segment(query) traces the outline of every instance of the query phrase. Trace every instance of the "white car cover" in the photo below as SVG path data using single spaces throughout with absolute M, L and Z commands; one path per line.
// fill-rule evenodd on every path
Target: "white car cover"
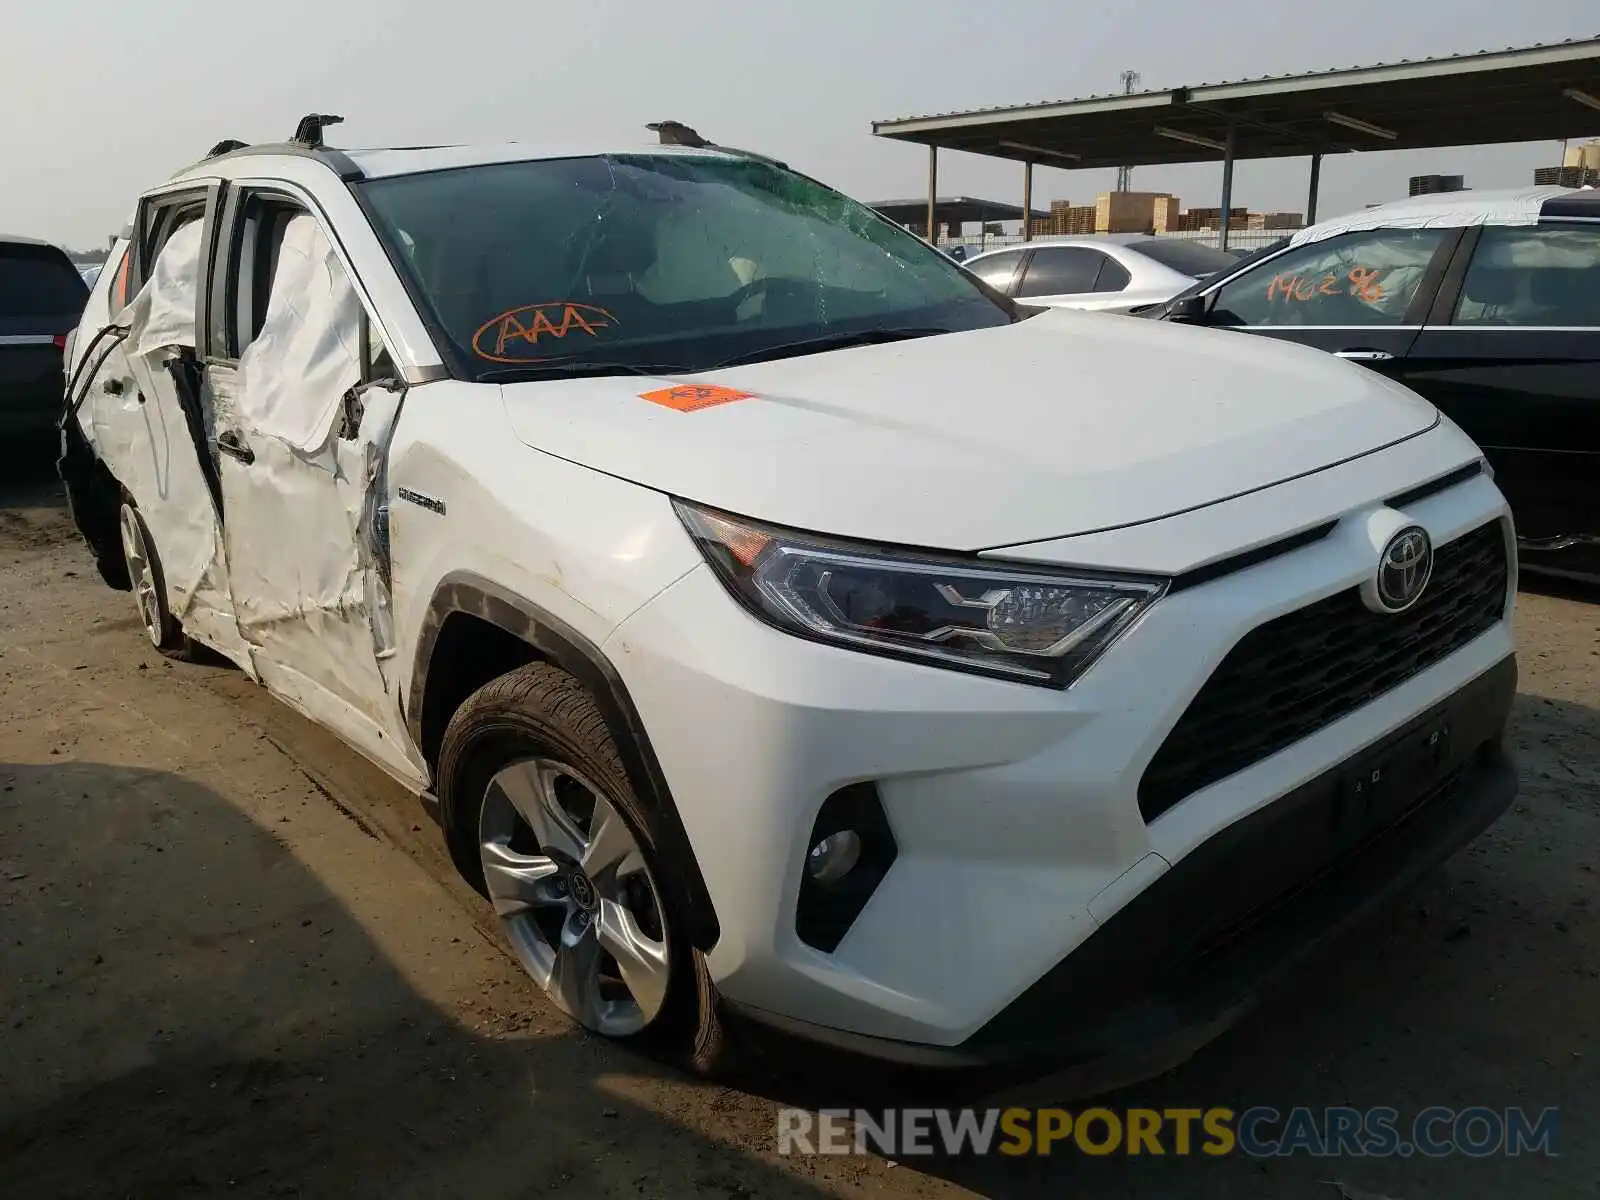
M 1511 226 L 1538 224 L 1544 202 L 1573 190 L 1555 186 L 1537 186 L 1474 196 L 1472 203 L 1465 203 L 1460 193 L 1445 193 L 1410 198 L 1379 205 L 1318 223 L 1293 234 L 1289 244 L 1297 246 L 1349 233 L 1381 228 L 1396 229 L 1455 228 L 1486 224 Z

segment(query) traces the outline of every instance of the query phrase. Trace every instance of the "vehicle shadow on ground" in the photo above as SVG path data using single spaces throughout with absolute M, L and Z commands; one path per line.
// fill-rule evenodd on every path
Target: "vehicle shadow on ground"
M 203 785 L 166 773 L 83 763 L 0 766 L 0 889 L 5 943 L 0 1001 L 0 1196 L 354 1196 L 713 1195 L 810 1196 L 817 1190 L 600 1088 L 606 1054 L 560 1021 L 549 1038 L 477 1036 L 422 997 L 345 907 L 274 837 Z
M 1415 891 L 1393 902 L 1286 981 L 1227 1034 L 1163 1077 L 1090 1098 L 1054 1077 L 982 1097 L 964 1089 L 840 1066 L 822 1076 L 795 1068 L 755 1088 L 784 1102 L 815 1108 L 1015 1104 L 1042 1106 L 1173 1109 L 1390 1106 L 1409 1120 L 1429 1106 L 1560 1109 L 1558 1156 L 1333 1159 L 1176 1156 L 1170 1134 L 1163 1157 L 1087 1156 L 1060 1144 L 1049 1158 L 899 1157 L 900 1169 L 921 1171 L 988 1196 L 1055 1198 L 1067 1194 L 1150 1198 L 1339 1197 L 1331 1181 L 1368 1198 L 1592 1195 L 1600 1152 L 1600 853 L 1600 711 L 1585 705 L 1525 695 L 1518 698 L 1510 736 L 1519 756 L 1522 790 L 1513 809 Z
M 56 464 L 60 453 L 58 437 L 16 441 L 0 447 L 0 504 L 8 505 L 36 503 L 43 497 L 53 500 L 59 497 L 59 503 L 64 506 L 65 498 Z
M 75 535 L 68 512 L 65 490 L 57 474 L 54 448 L 48 445 L 41 448 L 11 446 L 0 448 L 0 552 L 39 548 Z

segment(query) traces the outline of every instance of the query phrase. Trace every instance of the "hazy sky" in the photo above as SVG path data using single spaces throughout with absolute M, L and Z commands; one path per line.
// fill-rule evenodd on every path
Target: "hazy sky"
M 925 188 L 926 150 L 871 137 L 872 119 L 1115 91 L 1121 69 L 1138 69 L 1147 88 L 1436 55 L 1600 35 L 1597 0 L 1139 0 L 820 0 L 791 4 L 681 0 L 461 0 L 278 0 L 244 5 L 235 0 L 13 0 L 0 24 L 0 230 L 46 237 L 77 247 L 100 244 L 126 220 L 134 197 L 226 137 L 281 141 L 308 110 L 345 115 L 329 141 L 347 146 L 476 141 L 592 140 L 597 148 L 625 149 L 649 139 L 643 124 L 665 117 L 685 121 L 715 140 L 771 153 L 863 200 L 919 195 Z M 1402 194 L 1411 173 L 1461 173 L 1478 189 L 1527 183 L 1535 166 L 1556 164 L 1559 145 L 1551 142 L 1477 149 L 1344 155 L 1325 160 L 1320 211 L 1324 216 Z M 1257 209 L 1303 209 L 1306 163 L 1300 159 L 1244 162 L 1236 170 L 1236 201 Z M 957 153 L 941 154 L 940 190 L 1020 201 L 1021 166 Z M 1216 204 L 1219 165 L 1139 169 L 1135 187 L 1175 192 L 1190 204 Z M 1036 169 L 1036 198 L 1087 201 L 1111 185 L 1111 172 Z M 1579 119 L 1570 136 L 1600 135 L 1600 113 L 1587 129 Z

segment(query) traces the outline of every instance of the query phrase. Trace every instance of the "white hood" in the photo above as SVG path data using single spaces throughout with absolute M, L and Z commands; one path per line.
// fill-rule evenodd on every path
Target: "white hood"
M 1431 428 L 1438 418 L 1430 404 L 1379 375 L 1324 353 L 1264 338 L 1122 317 L 1053 310 L 1014 325 L 771 361 L 688 377 L 614 377 L 505 384 L 505 405 L 517 437 L 535 448 L 658 490 L 767 522 L 866 540 L 973 551 L 1139 523 L 1209 504 L 1359 456 Z M 684 412 L 641 398 L 643 394 L 685 383 L 737 389 L 753 397 Z

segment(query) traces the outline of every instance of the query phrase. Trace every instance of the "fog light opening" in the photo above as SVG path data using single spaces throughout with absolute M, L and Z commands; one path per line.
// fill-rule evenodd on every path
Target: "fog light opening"
M 806 840 L 795 847 L 803 859 L 796 902 L 795 929 L 802 943 L 828 954 L 834 951 L 869 902 L 897 858 L 898 848 L 875 784 L 861 781 L 838 789 L 823 802 Z
M 836 883 L 843 879 L 856 868 L 861 858 L 862 842 L 860 835 L 852 829 L 845 829 L 826 836 L 813 845 L 807 855 L 807 871 L 811 878 L 824 885 Z

